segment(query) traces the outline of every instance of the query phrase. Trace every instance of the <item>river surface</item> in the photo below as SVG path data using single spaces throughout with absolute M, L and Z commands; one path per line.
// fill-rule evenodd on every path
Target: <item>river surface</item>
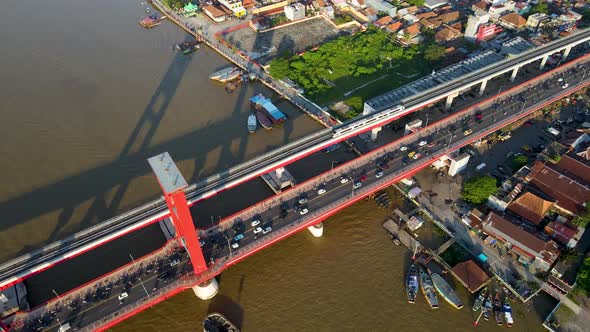
M 6 10 L 0 23 L 0 68 L 2 75 L 0 94 L 0 215 L 0 260 L 4 261 L 80 230 L 159 195 L 159 190 L 145 159 L 160 152 L 170 151 L 189 183 L 319 129 L 319 125 L 285 102 L 277 104 L 290 117 L 283 129 L 247 135 L 246 120 L 249 110 L 247 99 L 258 92 L 267 90 L 259 84 L 249 84 L 230 95 L 206 76 L 228 62 L 205 47 L 190 56 L 179 56 L 170 47 L 188 36 L 168 21 L 152 30 L 141 29 L 136 22 L 146 13 L 139 1 L 89 0 L 22 1 L 5 0 Z M 245 331 L 340 331 L 344 330 L 415 331 L 468 331 L 474 318 L 469 309 L 458 311 L 443 303 L 440 310 L 430 311 L 421 296 L 415 306 L 406 303 L 403 287 L 403 277 L 409 253 L 389 241 L 380 226 L 387 213 L 371 202 L 361 202 L 328 219 L 323 238 L 316 239 L 306 232 L 300 233 L 231 267 L 221 275 L 219 295 L 210 301 L 198 301 L 191 291 L 187 291 L 117 326 L 114 331 L 200 331 L 202 318 L 210 311 L 219 311 L 231 318 Z M 519 306 L 515 309 L 516 331 L 540 330 L 540 315 Z M 477 330 L 490 331 L 496 329 L 490 321 Z M 459 294 L 468 302 L 466 291 L 459 286 Z

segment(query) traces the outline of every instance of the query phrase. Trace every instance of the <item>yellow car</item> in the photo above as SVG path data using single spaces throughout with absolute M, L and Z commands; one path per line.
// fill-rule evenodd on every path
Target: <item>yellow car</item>
M 469 130 L 465 130 L 464 133 L 465 136 L 469 135 L 473 132 L 472 129 L 467 129 Z
M 413 152 L 408 153 L 408 157 L 411 158 L 413 158 L 416 153 L 417 152 L 411 151 Z

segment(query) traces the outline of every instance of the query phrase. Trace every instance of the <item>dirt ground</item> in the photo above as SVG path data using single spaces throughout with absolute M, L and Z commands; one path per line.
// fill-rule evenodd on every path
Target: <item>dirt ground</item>
M 269 54 L 257 60 L 263 64 L 273 58 L 285 52 L 293 54 L 318 46 L 324 42 L 335 38 L 339 36 L 353 33 L 355 29 L 339 29 L 332 25 L 324 17 L 318 17 L 313 19 L 264 32 L 258 33 L 248 27 L 228 33 L 225 38 L 228 42 L 243 51 L 248 52 L 251 56 L 253 52 L 266 52 L 270 50 Z

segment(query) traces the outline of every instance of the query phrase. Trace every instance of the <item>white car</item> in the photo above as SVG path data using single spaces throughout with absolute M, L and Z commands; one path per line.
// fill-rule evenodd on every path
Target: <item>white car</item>
M 307 201 L 308 201 L 306 197 L 302 197 L 300 198 L 299 198 L 298 202 L 300 205 L 303 204 L 307 203 Z
M 563 78 L 559 77 L 561 78 L 557 78 L 559 79 L 556 81 L 561 82 L 563 81 Z
M 319 188 L 317 192 L 318 195 L 324 195 L 322 194 L 326 193 L 326 189 L 322 187 L 323 188 Z
M 400 149 L 400 151 L 406 151 L 408 149 L 407 146 L 402 146 Z
M 304 215 L 308 213 L 309 212 L 307 208 L 303 208 L 299 211 L 300 215 Z
M 236 243 L 233 243 L 231 244 L 231 248 L 236 249 L 240 248 L 239 247 L 239 244 L 235 242 Z
M 362 182 L 358 181 L 354 183 L 354 186 L 353 184 L 354 189 L 357 189 L 361 187 L 362 186 Z
M 424 146 L 428 144 L 426 140 L 422 140 L 424 141 L 420 141 L 419 144 L 420 147 Z
M 175 260 L 170 261 L 170 266 L 172 267 L 177 265 L 181 262 L 177 259 L 173 259 Z
M 382 170 L 377 170 L 375 174 L 375 177 L 378 178 L 382 177 L 384 174 Z
M 254 229 L 253 232 L 255 234 L 257 234 L 263 231 L 264 230 L 260 227 L 258 227 Z
M 348 181 L 349 183 L 349 179 L 346 177 L 342 176 L 340 179 L 340 183 L 343 184 L 347 183 Z
M 118 300 L 121 301 L 122 301 L 126 298 L 128 297 L 128 293 L 126 292 L 121 293 L 118 297 Z
M 569 84 L 568 83 L 564 83 L 562 86 L 562 89 L 565 89 L 569 87 Z
M 272 231 L 272 228 L 269 226 L 267 227 L 266 228 L 262 230 L 262 234 L 266 234 Z
M 260 220 L 258 219 L 256 219 L 251 222 L 251 226 L 254 227 L 260 224 Z

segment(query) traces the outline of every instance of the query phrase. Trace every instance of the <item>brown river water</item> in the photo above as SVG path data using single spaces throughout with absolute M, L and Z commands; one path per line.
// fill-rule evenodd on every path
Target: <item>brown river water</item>
M 145 13 L 140 1 L 90 0 L 21 1 L 7 0 L 0 26 L 0 71 L 0 153 L 0 260 L 6 260 L 73 233 L 159 195 L 159 189 L 145 160 L 154 154 L 169 151 L 188 180 L 193 181 L 319 129 L 319 125 L 285 102 L 278 105 L 291 118 L 283 129 L 247 135 L 248 97 L 265 90 L 260 84 L 251 84 L 228 96 L 222 86 L 207 79 L 211 72 L 228 63 L 210 49 L 202 48 L 189 57 L 171 52 L 171 46 L 186 39 L 186 34 L 168 22 L 148 31 L 140 28 L 137 22 Z M 220 293 L 211 301 L 199 301 L 189 290 L 115 327 L 114 331 L 201 331 L 201 319 L 210 311 L 221 311 L 246 331 L 472 331 L 473 314 L 467 309 L 458 311 L 443 303 L 440 310 L 431 311 L 421 296 L 415 305 L 407 305 L 403 287 L 403 277 L 409 253 L 389 241 L 380 225 L 387 213 L 371 202 L 360 202 L 326 221 L 323 238 L 316 239 L 306 232 L 300 233 L 231 267 L 220 276 Z M 515 331 L 540 331 L 541 317 L 549 309 L 543 304 L 540 311 L 515 307 Z M 486 321 L 476 330 L 491 331 L 499 328 Z M 459 286 L 460 296 L 467 302 L 467 292 Z

